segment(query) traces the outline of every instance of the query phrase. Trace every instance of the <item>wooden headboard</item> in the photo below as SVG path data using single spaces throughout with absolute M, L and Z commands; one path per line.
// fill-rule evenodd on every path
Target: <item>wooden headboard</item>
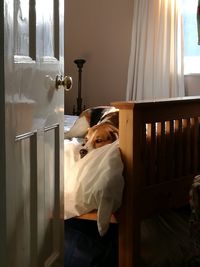
M 119 109 L 119 136 L 120 148 L 125 168 L 124 170 L 125 184 L 124 194 L 122 206 L 119 213 L 119 267 L 126 266 L 126 267 L 139 266 L 138 262 L 140 234 L 140 221 L 154 212 L 168 208 L 175 208 L 185 205 L 188 201 L 188 193 L 193 177 L 200 172 L 200 97 L 186 97 L 184 98 L 178 98 L 153 101 L 127 102 L 115 102 L 111 104 Z

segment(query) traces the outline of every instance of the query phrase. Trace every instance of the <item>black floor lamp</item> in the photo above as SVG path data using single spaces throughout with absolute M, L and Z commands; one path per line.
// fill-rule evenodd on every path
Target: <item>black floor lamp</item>
M 77 106 L 77 110 L 74 106 L 73 110 L 73 114 L 76 115 L 80 115 L 80 114 L 82 111 L 82 99 L 81 95 L 82 87 L 82 70 L 83 66 L 86 61 L 85 59 L 78 59 L 74 60 L 74 62 L 77 66 L 78 68 L 78 89 Z

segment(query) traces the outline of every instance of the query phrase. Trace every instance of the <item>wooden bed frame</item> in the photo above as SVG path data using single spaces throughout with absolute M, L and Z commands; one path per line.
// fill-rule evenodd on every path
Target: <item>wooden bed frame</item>
M 194 176 L 200 172 L 200 97 L 185 97 L 187 98 L 166 99 L 166 100 L 147 102 L 115 102 L 111 104 L 119 109 L 119 140 L 122 157 L 125 167 L 124 171 L 125 185 L 124 196 L 118 219 L 119 225 L 119 267 L 139 267 L 140 243 L 140 223 L 142 219 L 162 209 L 181 207 L 188 203 L 189 190 Z
M 119 226 L 119 267 L 139 267 L 140 251 L 140 223 L 142 219 L 162 210 L 172 208 L 177 208 L 188 204 L 189 190 L 194 176 L 200 173 L 200 97 L 187 97 L 183 98 L 173 98 L 162 100 L 151 101 L 123 102 L 114 102 L 110 104 L 119 109 L 119 144 L 124 165 L 124 169 L 125 187 L 123 197 L 122 205 L 119 211 L 115 216 Z M 83 219 L 96 219 L 96 213 L 90 213 L 79 217 Z M 115 218 L 112 218 L 112 222 L 115 222 Z

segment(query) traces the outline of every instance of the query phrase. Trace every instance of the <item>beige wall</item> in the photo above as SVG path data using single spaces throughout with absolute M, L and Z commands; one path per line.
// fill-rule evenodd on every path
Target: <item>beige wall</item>
M 132 0 L 70 0 L 66 1 L 65 36 L 65 73 L 72 76 L 74 81 L 74 85 L 72 91 L 66 93 L 65 98 L 66 109 L 68 114 L 72 113 L 73 105 L 76 105 L 78 74 L 77 66 L 72 62 L 78 58 L 83 58 L 87 61 L 83 67 L 82 78 L 82 92 L 83 104 L 87 107 L 99 105 L 106 105 L 113 101 L 121 100 L 125 100 L 127 74 L 131 37 L 132 15 Z

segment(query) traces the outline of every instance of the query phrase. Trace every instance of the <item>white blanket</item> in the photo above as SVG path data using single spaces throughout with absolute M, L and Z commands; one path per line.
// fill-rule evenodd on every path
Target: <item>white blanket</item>
M 111 215 L 120 207 L 123 191 L 124 181 L 122 173 L 123 171 L 123 165 L 118 145 L 118 140 L 113 143 L 94 150 L 81 159 L 79 159 L 79 151 L 80 145 L 75 141 L 70 142 L 66 139 L 64 144 L 65 150 L 64 149 L 65 157 L 64 155 L 65 164 L 64 170 L 65 180 L 65 219 L 84 214 L 97 209 L 97 224 L 100 235 L 104 235 L 108 229 Z

